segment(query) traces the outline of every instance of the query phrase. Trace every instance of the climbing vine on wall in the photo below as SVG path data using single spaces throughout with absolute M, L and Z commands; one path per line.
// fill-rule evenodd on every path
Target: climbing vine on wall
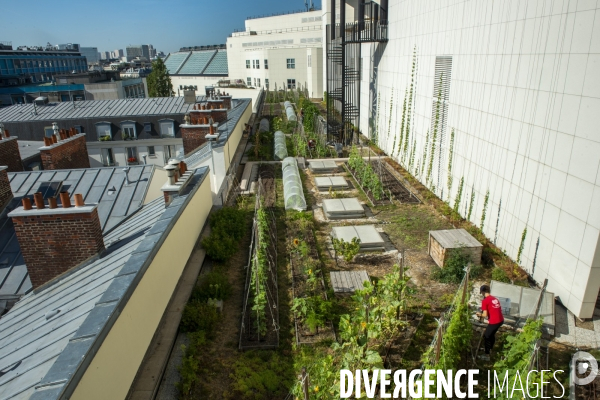
M 497 240 L 498 233 L 499 227 L 499 222 L 501 211 L 502 198 L 501 200 L 500 198 L 498 209 L 497 221 L 495 231 L 494 239 L 493 243 L 495 244 Z
M 402 114 L 400 132 L 400 140 L 398 144 L 398 147 L 397 152 L 398 156 L 401 156 L 402 152 L 403 143 L 404 137 L 404 132 L 406 113 L 406 107 L 408 91 L 408 87 L 405 91 L 403 103 Z
M 474 205 L 475 200 L 475 196 L 474 187 L 472 187 L 469 206 L 467 216 L 467 220 L 470 221 Z
M 378 93 L 377 99 L 377 103 L 376 118 L 373 139 L 374 144 L 375 144 L 379 146 L 378 140 L 379 142 L 379 130 L 378 132 L 379 127 L 379 123 L 380 105 L 380 94 Z
M 440 84 L 438 92 L 438 97 L 436 103 L 436 107 L 434 124 L 432 138 L 431 149 L 427 173 L 426 182 L 431 183 L 431 178 L 433 163 L 435 157 L 435 153 L 437 137 L 439 123 L 441 100 L 442 93 L 443 73 L 440 76 Z
M 525 243 L 525 241 L 527 233 L 527 226 L 523 231 L 522 233 L 520 245 L 518 250 L 517 259 L 517 264 L 520 264 L 521 262 L 521 258 Z
M 413 140 L 412 150 L 411 150 L 409 167 L 409 171 L 413 172 L 412 171 L 414 163 L 415 150 L 416 146 L 416 142 L 417 141 Z
M 420 170 L 421 176 L 425 170 L 425 166 L 428 154 L 427 152 L 429 147 L 429 141 L 430 133 L 429 128 L 427 131 L 425 145 L 423 149 L 423 155 L 421 161 L 421 162 Z M 422 175 L 421 177 L 422 180 Z
M 448 190 L 448 199 L 450 199 L 450 196 L 453 183 L 452 167 L 453 159 L 453 149 L 454 145 L 455 131 L 452 127 L 451 134 L 449 148 L 448 174 L 447 186 Z M 470 216 L 470 211 L 469 214 Z
M 391 131 L 392 115 L 393 110 L 394 94 L 394 88 L 391 89 L 390 105 L 390 109 L 388 117 L 388 129 L 386 139 L 386 143 L 389 139 Z M 394 141 L 392 147 L 391 153 L 393 154 L 393 153 L 395 146 L 395 141 L 396 139 L 394 137 Z
M 464 177 L 461 177 L 461 179 L 459 185 L 458 192 L 455 201 L 454 207 L 454 211 L 458 213 L 459 208 L 462 196 L 464 183 Z
M 483 232 L 487 209 L 489 197 L 489 190 L 488 190 L 485 195 L 483 207 L 480 225 L 481 232 L 482 230 Z
M 416 45 L 413 51 L 413 55 L 411 75 L 411 80 L 408 105 L 406 123 L 405 149 L 405 155 L 406 155 L 409 143 L 411 118 L 412 106 L 414 101 L 415 85 L 415 74 L 417 62 L 416 53 Z M 413 149 L 414 152 L 414 146 Z

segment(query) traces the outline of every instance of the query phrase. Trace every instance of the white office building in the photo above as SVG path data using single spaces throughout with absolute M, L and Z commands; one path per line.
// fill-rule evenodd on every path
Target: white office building
M 441 1 L 389 1 L 389 9 L 379 13 L 380 18 L 387 16 L 387 41 L 360 44 L 360 131 L 377 141 L 378 145 L 451 206 L 457 203 L 460 214 L 482 228 L 484 233 L 540 283 L 548 278 L 548 287 L 572 313 L 581 318 L 593 317 L 600 286 L 600 132 L 596 118 L 600 112 L 600 11 L 596 1 Z M 359 5 L 356 1 L 347 1 L 346 23 L 357 21 Z M 330 24 L 329 1 L 324 1 L 323 25 Z
M 290 89 L 307 88 L 310 97 L 321 98 L 323 94 L 323 36 L 321 10 L 250 19 L 245 20 L 245 32 L 233 32 L 227 41 L 229 79 L 233 81 L 240 80 L 248 86 L 273 90 L 286 88 Z

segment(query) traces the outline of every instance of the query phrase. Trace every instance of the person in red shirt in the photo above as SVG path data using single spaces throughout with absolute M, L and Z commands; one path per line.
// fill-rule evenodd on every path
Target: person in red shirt
M 480 357 L 485 360 L 489 360 L 490 353 L 495 343 L 495 335 L 504 322 L 504 317 L 503 317 L 500 303 L 498 299 L 490 294 L 490 288 L 487 284 L 480 287 L 480 292 L 484 297 L 481 308 L 483 313 L 477 313 L 478 316 L 488 318 L 488 325 L 484 333 L 484 338 L 485 354 Z

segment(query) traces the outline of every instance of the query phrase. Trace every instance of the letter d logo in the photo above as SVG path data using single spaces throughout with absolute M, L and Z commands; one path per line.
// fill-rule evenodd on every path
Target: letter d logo
M 570 398 L 575 400 L 575 385 L 583 386 L 592 382 L 598 375 L 598 364 L 595 358 L 591 354 L 581 351 L 577 351 L 572 357 L 570 369 Z M 584 377 L 580 377 L 577 375 L 584 375 L 591 368 L 590 374 Z

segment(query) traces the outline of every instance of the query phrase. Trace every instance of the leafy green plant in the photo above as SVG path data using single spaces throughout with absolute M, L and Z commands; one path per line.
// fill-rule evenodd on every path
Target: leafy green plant
M 233 372 L 229 375 L 233 382 L 231 387 L 234 394 L 239 398 L 254 400 L 275 399 L 280 399 L 286 396 L 291 386 L 293 386 L 293 378 L 290 373 L 293 367 L 289 364 L 288 357 L 282 357 L 278 352 L 268 351 L 249 351 L 244 353 L 233 365 Z
M 524 249 L 525 241 L 527 234 L 527 227 L 525 227 L 522 233 L 520 244 L 518 251 L 517 258 L 517 264 L 519 264 L 521 263 L 521 259 L 522 253 Z
M 419 170 L 421 175 L 422 175 L 425 170 L 426 161 L 428 156 L 429 141 L 430 133 L 429 128 L 427 131 L 425 144 L 423 148 L 423 153 Z
M 269 268 L 267 251 L 270 244 L 269 229 L 270 231 L 266 209 L 261 206 L 256 212 L 257 224 L 257 230 L 256 253 L 252 260 L 251 267 L 252 267 L 250 279 L 250 289 L 253 296 L 251 304 L 252 319 L 256 325 L 255 327 L 263 337 L 267 333 L 266 314 L 266 310 L 268 302 L 267 295 L 267 288 L 268 272 Z
M 238 244 L 242 237 L 246 228 L 245 221 L 245 215 L 244 211 L 233 207 L 224 207 L 211 215 L 209 222 L 211 229 L 211 234 L 202 240 L 202 245 L 205 249 L 207 254 L 213 259 L 219 261 L 224 261 L 230 258 L 237 250 Z
M 332 240 L 334 249 L 336 253 L 339 253 L 343 257 L 346 262 L 351 262 L 355 256 L 359 253 L 360 247 L 360 238 L 355 237 L 349 242 L 347 242 L 342 239 L 333 238 Z
M 455 131 L 452 127 L 451 134 L 449 148 L 448 171 L 447 187 L 448 189 L 448 199 L 450 199 L 450 195 L 453 184 L 452 165 L 453 167 L 453 155 L 455 135 Z M 470 212 L 469 214 L 469 218 L 467 218 L 469 221 L 470 217 Z
M 471 195 L 470 198 L 468 211 L 467 216 L 467 221 L 470 221 L 474 205 L 475 201 L 475 194 L 474 187 L 472 187 Z
M 494 267 L 492 271 L 492 279 L 497 281 L 506 283 L 510 283 L 510 279 L 506 273 L 503 269 L 498 267 Z
M 433 162 L 435 157 L 435 153 L 438 130 L 439 126 L 440 110 L 442 93 L 443 81 L 443 72 L 440 76 L 440 80 L 437 100 L 436 103 L 436 107 L 434 124 L 432 137 L 431 150 L 430 156 L 427 173 L 426 182 L 430 182 L 432 173 L 433 166 Z
M 186 305 L 182 313 L 181 326 L 182 331 L 187 332 L 205 331 L 207 336 L 211 337 L 214 329 L 217 323 L 220 319 L 220 317 L 215 307 L 204 302 L 196 300 L 192 300 Z
M 446 251 L 450 253 L 445 261 L 443 268 L 439 268 L 435 267 L 432 277 L 437 280 L 444 283 L 460 283 L 464 275 L 464 269 L 470 262 L 470 257 L 463 249 L 459 248 L 455 249 L 449 249 Z M 471 267 L 470 277 L 476 278 L 478 271 Z
M 330 301 L 324 300 L 321 296 L 317 295 L 316 296 L 296 298 L 293 301 L 292 310 L 309 329 L 313 333 L 317 332 L 319 327 L 323 327 L 327 321 L 331 316 L 333 305 Z
M 416 45 L 413 50 L 413 54 L 411 76 L 411 82 L 410 86 L 408 106 L 406 122 L 406 130 L 405 139 L 404 156 L 406 156 L 409 144 L 411 122 L 411 118 L 412 106 L 414 102 L 414 96 L 416 87 L 416 72 L 417 64 Z M 413 153 L 410 159 L 414 161 L 414 146 L 413 149 Z
M 482 213 L 480 225 L 480 230 L 483 232 L 487 209 L 489 197 L 489 191 L 488 189 L 484 198 L 483 208 Z
M 398 146 L 397 153 L 399 157 L 402 155 L 402 149 L 404 142 L 404 133 L 406 117 L 407 98 L 408 92 L 408 88 L 406 88 L 405 91 L 402 110 L 402 114 L 400 132 L 400 139 L 398 143 Z
M 183 356 L 181 365 L 177 367 L 180 374 L 181 380 L 176 383 L 176 387 L 183 396 L 191 394 L 195 384 L 199 381 L 200 361 L 198 356 L 207 343 L 206 336 L 204 331 L 188 333 L 189 346 L 181 345 Z
M 348 162 L 348 166 L 354 170 L 354 174 L 360 184 L 366 192 L 371 192 L 375 200 L 379 200 L 384 196 L 383 185 L 378 176 L 373 169 L 370 163 L 365 162 L 355 145 L 353 146 L 350 152 L 350 156 Z
M 193 288 L 190 300 L 207 301 L 210 299 L 215 299 L 226 300 L 231 296 L 232 290 L 231 284 L 230 284 L 226 275 L 221 270 L 214 270 L 199 279 L 200 283 Z
M 454 212 L 458 213 L 459 211 L 460 203 L 462 199 L 463 190 L 464 184 L 464 177 L 461 177 L 458 190 L 457 195 L 455 199 L 455 203 L 453 208 Z

